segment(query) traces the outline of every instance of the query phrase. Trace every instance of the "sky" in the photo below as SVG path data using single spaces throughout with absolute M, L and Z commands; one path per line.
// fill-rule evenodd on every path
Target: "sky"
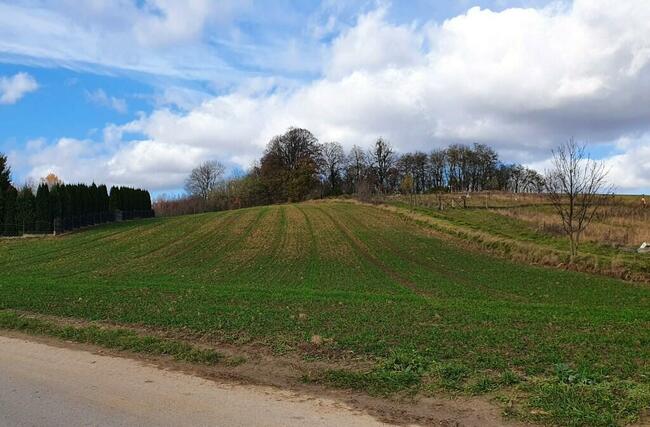
M 593 157 L 607 164 L 610 182 L 622 193 L 650 193 L 650 2 L 646 0 L 482 0 L 352 0 L 296 1 L 214 0 L 0 0 L 0 151 L 8 155 L 16 184 L 41 178 L 52 171 L 66 182 L 94 182 L 147 188 L 155 192 L 177 192 L 191 169 L 204 160 L 219 160 L 232 171 L 246 170 L 262 153 L 268 140 L 292 126 L 310 129 L 321 142 L 338 141 L 347 149 L 355 145 L 368 148 L 380 136 L 388 139 L 397 151 L 431 150 L 455 143 L 486 143 L 497 150 L 505 162 L 519 162 L 542 171 L 548 167 L 552 148 L 572 137 L 585 144 Z

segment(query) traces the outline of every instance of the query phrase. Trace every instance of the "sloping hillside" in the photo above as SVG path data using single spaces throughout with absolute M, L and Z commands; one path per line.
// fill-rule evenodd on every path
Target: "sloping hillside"
M 114 224 L 56 238 L 4 240 L 0 242 L 0 309 L 155 327 L 205 335 L 214 343 L 258 344 L 279 354 L 289 352 L 336 362 L 359 357 L 370 362 L 368 370 L 333 369 L 314 376 L 311 380 L 381 394 L 410 390 L 424 394 L 485 393 L 499 397 L 507 411 L 533 421 L 598 425 L 634 420 L 650 402 L 650 288 L 607 278 L 556 270 L 524 266 L 456 248 L 438 239 L 424 226 L 377 208 L 344 202 L 316 202 Z

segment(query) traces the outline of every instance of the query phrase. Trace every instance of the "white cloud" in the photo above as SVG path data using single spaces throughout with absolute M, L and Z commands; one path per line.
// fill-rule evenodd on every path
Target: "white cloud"
M 623 137 L 617 142 L 617 146 L 620 152 L 604 160 L 606 166 L 608 170 L 608 177 L 610 181 L 617 189 L 628 190 L 641 193 L 645 192 L 648 193 L 650 189 L 650 132 L 635 138 Z
M 50 173 L 54 173 L 66 182 L 89 182 L 105 176 L 106 172 L 104 153 L 101 148 L 89 140 L 79 140 L 71 138 L 61 138 L 50 145 L 43 139 L 30 140 L 27 145 L 28 153 L 13 153 L 11 163 L 28 170 L 27 177 L 36 181 Z
M 104 161 L 113 177 L 138 185 L 138 178 L 158 189 L 178 187 L 193 164 L 204 158 L 217 158 L 244 166 L 259 155 L 268 139 L 292 126 L 308 127 L 322 140 L 338 140 L 348 147 L 353 144 L 368 145 L 379 135 L 389 138 L 399 150 L 428 150 L 455 142 L 492 144 L 507 160 L 530 164 L 547 158 L 550 148 L 572 136 L 596 144 L 618 140 L 623 135 L 650 134 L 650 4 L 645 0 L 576 0 L 570 5 L 560 3 L 541 9 L 509 9 L 499 12 L 476 8 L 443 23 L 426 22 L 421 25 L 396 25 L 389 22 L 382 8 L 359 17 L 356 24 L 331 43 L 321 78 L 299 86 L 268 86 L 259 81 L 206 100 L 181 113 L 163 107 L 132 122 L 108 127 Z M 647 171 L 646 137 L 607 160 L 612 166 L 612 175 L 620 189 L 650 187 Z M 628 163 L 636 160 L 639 165 L 632 174 Z
M 401 68 L 422 64 L 425 60 L 421 52 L 421 46 L 424 40 L 423 34 L 408 26 L 401 26 L 387 25 L 385 19 L 387 10 L 383 7 L 364 15 L 360 16 L 356 25 L 343 33 L 333 43 L 331 56 L 327 69 L 327 76 L 331 78 L 340 78 L 346 76 L 355 71 L 373 71 L 382 70 L 388 67 Z
M 615 192 L 632 193 L 650 193 L 650 131 L 642 134 L 623 136 L 613 142 L 602 147 L 607 149 L 607 154 L 603 156 L 594 156 L 590 149 L 587 145 L 587 155 L 595 161 L 603 163 L 607 174 L 608 183 L 612 185 Z M 543 172 L 551 169 L 553 165 L 551 156 L 534 162 L 527 163 L 526 166 Z
M 120 113 L 127 113 L 128 107 L 125 99 L 111 96 L 107 95 L 103 89 L 98 89 L 94 91 L 86 91 L 86 96 L 89 101 L 99 106 L 110 108 Z
M 0 76 L 0 104 L 13 104 L 15 103 L 28 93 L 35 91 L 38 87 L 36 80 L 29 74 L 22 72 L 9 77 Z
M 145 0 L 98 0 L 86 1 L 64 0 L 48 1 L 17 0 L 10 2 L 0 1 L 0 60 L 18 64 L 60 67 L 106 74 L 127 74 L 140 78 L 145 74 L 148 82 L 155 78 L 171 78 L 185 81 L 198 80 L 216 83 L 222 88 L 229 88 L 246 77 L 260 75 L 269 70 L 302 73 L 319 72 L 320 53 L 311 54 L 319 45 L 312 35 L 306 39 L 284 30 L 285 26 L 293 28 L 303 24 L 304 17 L 288 14 L 275 4 L 250 0 Z M 262 26 L 272 34 L 256 35 Z
M 218 23 L 230 14 L 233 9 L 246 6 L 246 2 L 227 1 L 216 4 L 207 0 L 195 0 L 183 2 L 164 0 L 149 0 L 142 3 L 126 0 L 97 0 L 85 2 L 63 0 L 56 2 L 42 2 L 20 1 L 8 3 L 0 2 L 0 52 L 7 61 L 24 62 L 46 65 L 57 65 L 75 69 L 108 72 L 119 70 L 142 72 L 186 79 L 209 79 L 218 71 L 224 74 L 233 72 L 201 39 L 205 26 L 209 23 Z
M 200 149 L 178 145 L 169 145 L 147 141 L 140 141 L 121 144 L 117 150 L 111 150 L 97 145 L 94 141 L 69 138 L 62 138 L 48 144 L 44 139 L 31 140 L 27 145 L 29 153 L 10 153 L 12 165 L 27 170 L 26 178 L 36 181 L 50 173 L 54 173 L 65 182 L 99 182 L 114 185 L 130 185 L 146 187 L 152 189 L 163 189 L 174 188 L 185 179 L 187 171 L 204 158 L 205 152 Z
M 205 158 L 206 153 L 201 148 L 176 144 L 169 144 L 145 140 L 128 144 L 109 158 L 106 164 L 107 173 L 104 178 L 106 182 L 139 186 L 157 190 L 179 188 L 186 177 L 188 172 Z

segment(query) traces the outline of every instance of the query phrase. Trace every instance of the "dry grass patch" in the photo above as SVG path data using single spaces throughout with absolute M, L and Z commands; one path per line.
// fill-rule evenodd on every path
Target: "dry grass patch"
M 650 242 L 650 209 L 622 205 L 624 206 L 612 206 L 604 207 L 583 234 L 583 241 L 587 241 L 609 245 L 629 247 L 635 249 L 643 242 Z M 494 211 L 505 216 L 526 222 L 532 227 L 544 233 L 560 236 L 563 234 L 560 218 L 551 211 L 528 207 L 524 208 L 500 209 Z

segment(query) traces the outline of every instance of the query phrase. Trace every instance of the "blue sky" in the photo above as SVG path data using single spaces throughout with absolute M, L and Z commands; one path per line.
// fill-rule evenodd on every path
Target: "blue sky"
M 152 107 L 150 99 L 153 94 L 152 87 L 144 82 L 128 78 L 79 72 L 62 68 L 53 68 L 31 67 L 14 64 L 0 64 L 0 75 L 14 75 L 20 72 L 26 72 L 38 82 L 39 88 L 11 106 L 3 106 L 0 112 L 2 122 L 9 125 L 0 128 L 0 140 L 13 140 L 16 145 L 25 139 L 48 138 L 56 138 L 63 135 L 74 138 L 86 138 L 101 130 L 106 123 L 127 120 L 134 117 L 137 111 L 150 111 Z M 128 105 L 126 111 L 118 111 L 108 103 L 104 104 L 91 94 L 100 90 L 112 97 L 124 100 Z
M 17 183 L 55 172 L 66 181 L 92 181 L 145 186 L 157 192 L 178 190 L 192 166 L 207 158 L 220 160 L 233 169 L 245 169 L 262 152 L 265 142 L 291 125 L 309 127 L 321 140 L 338 140 L 349 149 L 352 145 L 369 146 L 377 136 L 387 137 L 399 151 L 428 150 L 454 143 L 485 142 L 495 147 L 506 160 L 522 162 L 542 170 L 547 164 L 551 147 L 572 136 L 588 144 L 592 154 L 609 164 L 611 181 L 623 192 L 650 192 L 650 29 L 650 4 L 642 0 L 631 0 L 622 5 L 613 0 L 521 1 L 418 0 L 410 1 L 246 1 L 96 0 L 88 3 L 69 0 L 0 1 L 0 151 L 9 154 Z

